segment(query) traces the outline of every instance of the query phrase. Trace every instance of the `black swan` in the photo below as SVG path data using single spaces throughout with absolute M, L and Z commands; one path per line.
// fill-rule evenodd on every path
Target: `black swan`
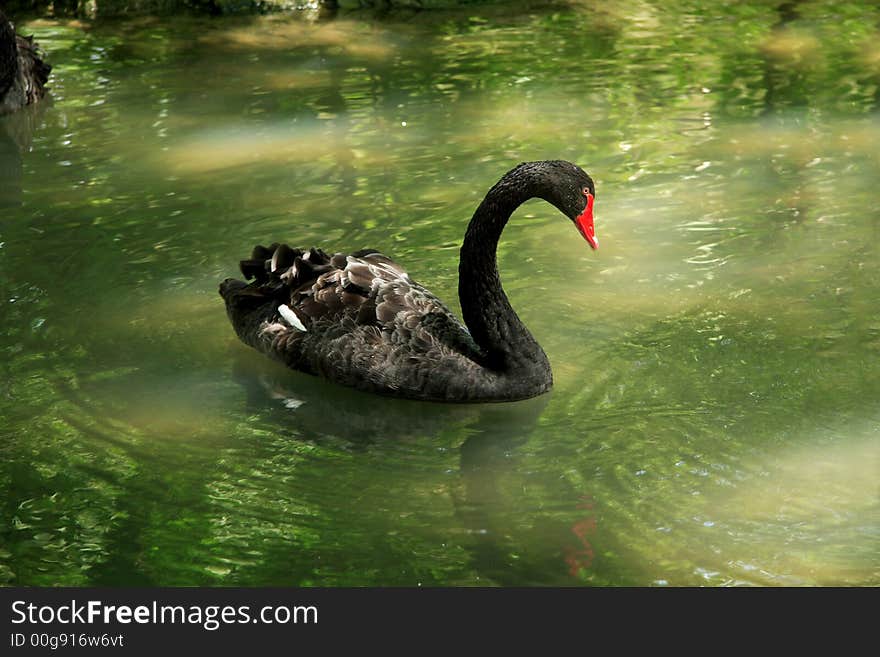
M 17 36 L 12 25 L 0 8 L 0 114 L 13 112 L 42 98 L 45 94 L 45 85 L 52 67 L 38 57 L 38 48 L 31 37 Z
M 431 401 L 468 402 L 511 401 L 532 397 L 551 389 L 552 372 L 545 353 L 513 310 L 502 288 L 496 265 L 496 245 L 514 209 L 534 196 L 546 200 L 571 219 L 592 248 L 598 248 L 593 225 L 594 182 L 580 167 L 566 161 L 542 161 L 521 164 L 502 177 L 489 191 L 469 223 L 460 253 L 459 294 L 465 327 L 439 299 L 411 279 L 401 266 L 373 249 L 329 256 L 318 248 L 305 251 L 280 244 L 254 247 L 251 258 L 241 262 L 241 272 L 251 283 L 228 278 L 219 286 L 230 319 L 241 341 L 295 369 L 370 392 Z

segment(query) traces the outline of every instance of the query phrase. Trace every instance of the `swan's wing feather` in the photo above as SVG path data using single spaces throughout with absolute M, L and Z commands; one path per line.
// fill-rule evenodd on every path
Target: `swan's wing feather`
M 344 316 L 351 318 L 358 324 L 392 328 L 399 313 L 419 311 L 420 303 L 410 294 L 412 282 L 404 269 L 389 258 L 372 250 L 363 250 L 350 255 L 336 254 L 330 259 L 331 265 L 328 270 L 315 276 L 313 280 L 299 287 L 292 295 L 292 302 L 314 319 L 325 318 L 337 320 Z
M 363 249 L 350 254 L 339 253 L 329 256 L 319 249 L 301 250 L 282 244 L 273 244 L 268 247 L 255 246 L 251 258 L 241 261 L 241 269 L 246 278 L 255 280 L 249 287 L 252 294 L 275 297 L 279 304 L 286 304 L 308 330 L 317 322 L 340 323 L 350 326 L 373 326 L 387 333 L 393 342 L 408 342 L 411 347 L 428 348 L 432 345 L 441 345 L 473 358 L 479 358 L 480 351 L 460 322 L 438 298 L 410 278 L 406 270 L 392 259 L 373 249 Z

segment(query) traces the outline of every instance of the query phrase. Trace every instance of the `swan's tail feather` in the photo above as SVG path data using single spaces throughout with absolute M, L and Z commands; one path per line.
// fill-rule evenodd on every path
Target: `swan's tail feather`
M 265 260 L 261 259 L 249 259 L 240 261 L 240 269 L 246 280 L 250 280 L 265 274 Z
M 339 267 L 339 263 L 334 261 L 322 250 L 313 248 L 306 250 L 291 247 L 285 244 L 274 243 L 268 247 L 258 245 L 253 249 L 251 258 L 240 261 L 240 269 L 247 280 L 255 279 L 258 284 L 278 282 L 283 282 L 289 286 L 295 283 L 301 285 L 334 266 Z M 344 268 L 344 257 L 341 264 Z
M 258 245 L 253 248 L 250 258 L 240 261 L 240 268 L 243 276 L 249 283 L 234 279 L 227 279 L 220 284 L 220 294 L 226 302 L 227 313 L 241 336 L 240 327 L 244 327 L 250 332 L 261 322 L 276 315 L 281 304 L 289 304 L 297 292 L 308 295 L 309 288 L 316 283 L 318 277 L 339 265 L 346 266 L 345 256 L 331 258 L 324 251 L 314 248 L 306 250 L 291 247 L 285 244 L 274 243 L 268 246 Z
M 219 291 L 227 306 L 227 312 L 234 325 L 245 316 L 261 309 L 261 308 L 270 304 L 275 305 L 273 298 L 265 293 L 260 288 L 232 278 L 228 278 L 219 285 Z
M 219 292 L 224 299 L 228 316 L 240 340 L 295 369 L 314 373 L 314 367 L 301 351 L 302 340 L 309 336 L 312 320 L 328 312 L 328 307 L 315 299 L 319 277 L 331 271 L 340 260 L 344 268 L 347 261 L 344 256 L 333 261 L 323 250 L 313 248 L 306 250 L 291 247 L 285 244 L 274 243 L 268 246 L 258 245 L 252 250 L 250 258 L 240 261 L 240 269 L 247 282 L 230 278 L 220 284 Z

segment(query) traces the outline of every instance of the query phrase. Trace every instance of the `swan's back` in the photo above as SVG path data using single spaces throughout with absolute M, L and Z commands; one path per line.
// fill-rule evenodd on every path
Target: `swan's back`
M 321 375 L 333 381 L 372 392 L 429 400 L 460 401 L 486 399 L 496 377 L 482 366 L 482 354 L 464 327 L 439 299 L 411 279 L 400 265 L 375 250 L 362 250 L 348 255 L 339 253 L 330 256 L 318 249 L 302 250 L 275 243 L 269 247 L 255 246 L 251 258 L 241 262 L 241 271 L 251 284 L 228 278 L 220 288 L 231 321 L 241 340 L 298 371 Z

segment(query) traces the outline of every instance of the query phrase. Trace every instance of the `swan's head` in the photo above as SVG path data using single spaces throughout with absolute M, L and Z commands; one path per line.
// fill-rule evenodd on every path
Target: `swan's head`
M 598 241 L 595 235 L 593 208 L 595 193 L 595 185 L 591 177 L 578 166 L 566 161 L 549 161 L 544 164 L 547 179 L 545 185 L 546 193 L 543 198 L 554 205 L 574 223 L 578 230 L 593 249 L 598 249 Z
M 526 198 L 539 197 L 550 203 L 571 220 L 593 249 L 599 248 L 599 242 L 596 238 L 596 229 L 593 225 L 593 201 L 596 197 L 596 187 L 589 175 L 577 165 L 563 160 L 548 160 L 541 162 L 524 162 L 507 174 L 499 183 L 499 187 L 507 184 L 521 190 Z
M 502 177 L 489 192 L 478 210 L 504 216 L 504 222 L 498 223 L 502 229 L 511 213 L 522 203 L 533 198 L 540 198 L 552 204 L 570 219 L 593 249 L 598 248 L 593 219 L 593 207 L 595 195 L 595 185 L 591 177 L 577 165 L 563 160 L 523 162 Z

